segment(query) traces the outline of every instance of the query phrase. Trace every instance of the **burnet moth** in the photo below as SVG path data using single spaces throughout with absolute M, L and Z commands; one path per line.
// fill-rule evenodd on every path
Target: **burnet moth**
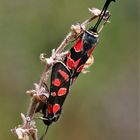
M 46 126 L 47 124 L 47 128 L 45 134 L 39 139 L 42 140 L 47 132 L 48 128 L 51 123 L 56 121 L 59 119 L 61 112 L 63 104 L 68 93 L 71 85 L 76 79 L 81 72 L 86 62 L 91 55 L 95 47 L 98 40 L 98 30 L 97 32 L 98 27 L 104 16 L 111 1 L 116 1 L 114 0 L 106 0 L 106 2 L 103 8 L 95 26 L 94 26 L 87 30 L 79 37 L 74 45 L 66 56 L 63 62 L 57 62 L 53 65 L 52 69 L 51 78 L 50 92 L 49 97 L 47 101 L 44 105 L 42 109 L 43 117 L 43 121 Z
M 42 140 L 47 132 L 49 125 L 53 122 L 57 121 L 59 118 L 61 114 L 62 106 L 69 91 L 69 90 L 71 83 L 71 75 L 70 71 L 66 65 L 64 63 L 60 62 L 56 62 L 53 66 L 52 68 L 51 77 L 50 89 L 49 93 L 50 93 L 49 97 L 46 103 L 46 104 L 43 105 L 42 109 L 43 117 L 43 121 L 46 126 L 47 124 L 47 128 L 45 134 L 39 139 Z
M 58 62 L 54 64 L 52 68 L 51 81 L 50 90 L 50 94 L 49 98 L 47 102 L 42 110 L 42 111 L 44 115 L 43 118 L 45 119 L 43 120 L 46 125 L 50 125 L 53 121 L 57 121 L 61 113 L 62 107 L 62 106 L 67 95 L 69 91 L 69 89 L 71 82 L 71 75 L 69 70 L 65 64 L 61 62 Z
M 108 7 L 111 1 L 116 1 L 114 0 L 107 0 L 103 8 L 96 24 L 88 30 L 87 30 L 81 35 L 73 46 L 70 50 L 65 59 L 64 62 L 66 64 L 70 71 L 72 76 L 72 84 L 76 79 L 79 74 L 80 74 L 83 69 L 86 62 L 88 60 L 96 46 L 96 44 L 98 40 L 98 33 L 97 29 L 99 26 L 99 25 L 103 18 L 106 13 Z

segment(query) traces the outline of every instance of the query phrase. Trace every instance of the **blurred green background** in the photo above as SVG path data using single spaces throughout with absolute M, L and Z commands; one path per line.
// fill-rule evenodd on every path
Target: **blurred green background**
M 59 122 L 52 125 L 48 132 L 47 136 L 48 140 L 112 140 L 138 140 L 138 17 L 138 0 L 132 1 L 117 0 L 117 2 L 111 4 L 110 9 L 112 15 L 111 19 L 111 24 L 107 24 L 100 35 L 100 40 L 96 49 L 93 54 L 95 58 L 95 64 L 90 68 L 90 72 L 84 75 L 80 75 L 76 82 L 72 87 L 63 109 L 64 109 L 62 116 Z M 44 66 L 40 64 L 39 57 L 40 53 L 45 52 L 49 57 L 52 49 L 58 46 L 69 31 L 71 24 L 84 21 L 87 18 L 91 16 L 87 9 L 93 7 L 102 8 L 105 0 L 32 0 L 0 0 L 0 140 L 16 140 L 15 136 L 11 134 L 10 129 L 21 123 L 20 112 L 26 113 L 30 99 L 25 93 L 26 90 L 33 88 L 33 83 L 38 82 Z M 45 128 L 40 120 L 36 120 L 39 128 L 40 135 L 43 133 Z

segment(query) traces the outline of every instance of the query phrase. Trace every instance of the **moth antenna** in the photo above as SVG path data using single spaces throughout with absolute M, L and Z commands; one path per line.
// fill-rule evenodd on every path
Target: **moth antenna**
M 97 29 L 105 14 L 109 5 L 111 2 L 112 1 L 116 2 L 114 1 L 116 0 L 106 0 L 106 3 L 104 5 L 100 15 L 97 22 L 93 28 L 92 26 L 89 30 L 93 32 L 97 33 Z

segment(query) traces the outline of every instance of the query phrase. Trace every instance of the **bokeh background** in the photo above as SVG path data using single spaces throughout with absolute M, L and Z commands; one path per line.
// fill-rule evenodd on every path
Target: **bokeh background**
M 138 140 L 138 58 L 138 0 L 132 1 L 117 0 L 117 3 L 112 3 L 109 9 L 112 13 L 111 24 L 107 24 L 100 35 L 100 40 L 96 49 L 93 54 L 95 58 L 95 64 L 90 68 L 90 72 L 84 75 L 80 75 L 76 82 L 72 87 L 69 95 L 64 105 L 64 110 L 61 118 L 59 122 L 52 125 L 48 132 L 47 139 L 50 140 L 106 140 Z M 102 8 L 105 0 L 22 0 L 0 0 L 0 140 L 16 140 L 15 136 L 11 134 L 10 129 L 21 123 L 20 112 L 26 113 L 30 98 L 25 93 L 26 90 L 33 88 L 33 83 L 38 82 L 44 66 L 40 63 L 39 58 L 40 53 L 45 52 L 49 57 L 52 49 L 58 46 L 69 31 L 71 24 L 84 21 L 87 18 L 91 16 L 87 9 L 93 7 Z M 45 128 L 43 124 L 40 120 L 36 120 L 39 130 L 39 136 L 44 132 Z

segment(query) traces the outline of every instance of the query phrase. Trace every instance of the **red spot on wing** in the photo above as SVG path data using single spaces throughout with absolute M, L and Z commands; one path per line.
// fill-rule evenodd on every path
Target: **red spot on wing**
M 48 114 L 52 113 L 52 105 L 50 104 L 48 104 Z
M 89 57 L 95 48 L 97 46 L 95 45 L 89 50 L 88 51 L 87 53 L 88 57 Z
M 69 75 L 65 72 L 63 70 L 59 69 L 58 71 L 63 78 L 67 81 L 69 80 Z
M 55 97 L 56 96 L 56 92 L 52 92 L 51 95 L 51 96 Z
M 80 38 L 76 43 L 73 48 L 74 48 L 76 52 L 80 52 L 82 50 L 83 46 L 83 42 Z
M 77 72 L 81 72 L 84 66 L 85 65 L 82 65 L 78 67 Z
M 80 57 L 78 60 L 74 62 L 74 68 L 78 68 L 77 67 L 81 59 Z
M 66 94 L 67 90 L 67 88 L 60 88 L 58 92 L 58 96 L 62 96 Z
M 74 61 L 70 58 L 68 56 L 66 64 L 70 70 L 71 68 L 72 70 L 73 66 Z
M 54 114 L 58 112 L 60 109 L 60 105 L 58 104 L 54 104 L 53 108 L 53 112 Z
M 77 67 L 81 59 L 80 57 L 77 61 L 72 60 L 71 58 L 67 58 L 67 60 L 66 65 L 67 65 L 69 69 L 75 70 Z
M 69 51 L 67 54 L 67 57 L 70 57 L 71 53 Z
M 59 79 L 57 78 L 53 80 L 53 85 L 58 86 L 56 87 L 60 86 L 61 83 Z

